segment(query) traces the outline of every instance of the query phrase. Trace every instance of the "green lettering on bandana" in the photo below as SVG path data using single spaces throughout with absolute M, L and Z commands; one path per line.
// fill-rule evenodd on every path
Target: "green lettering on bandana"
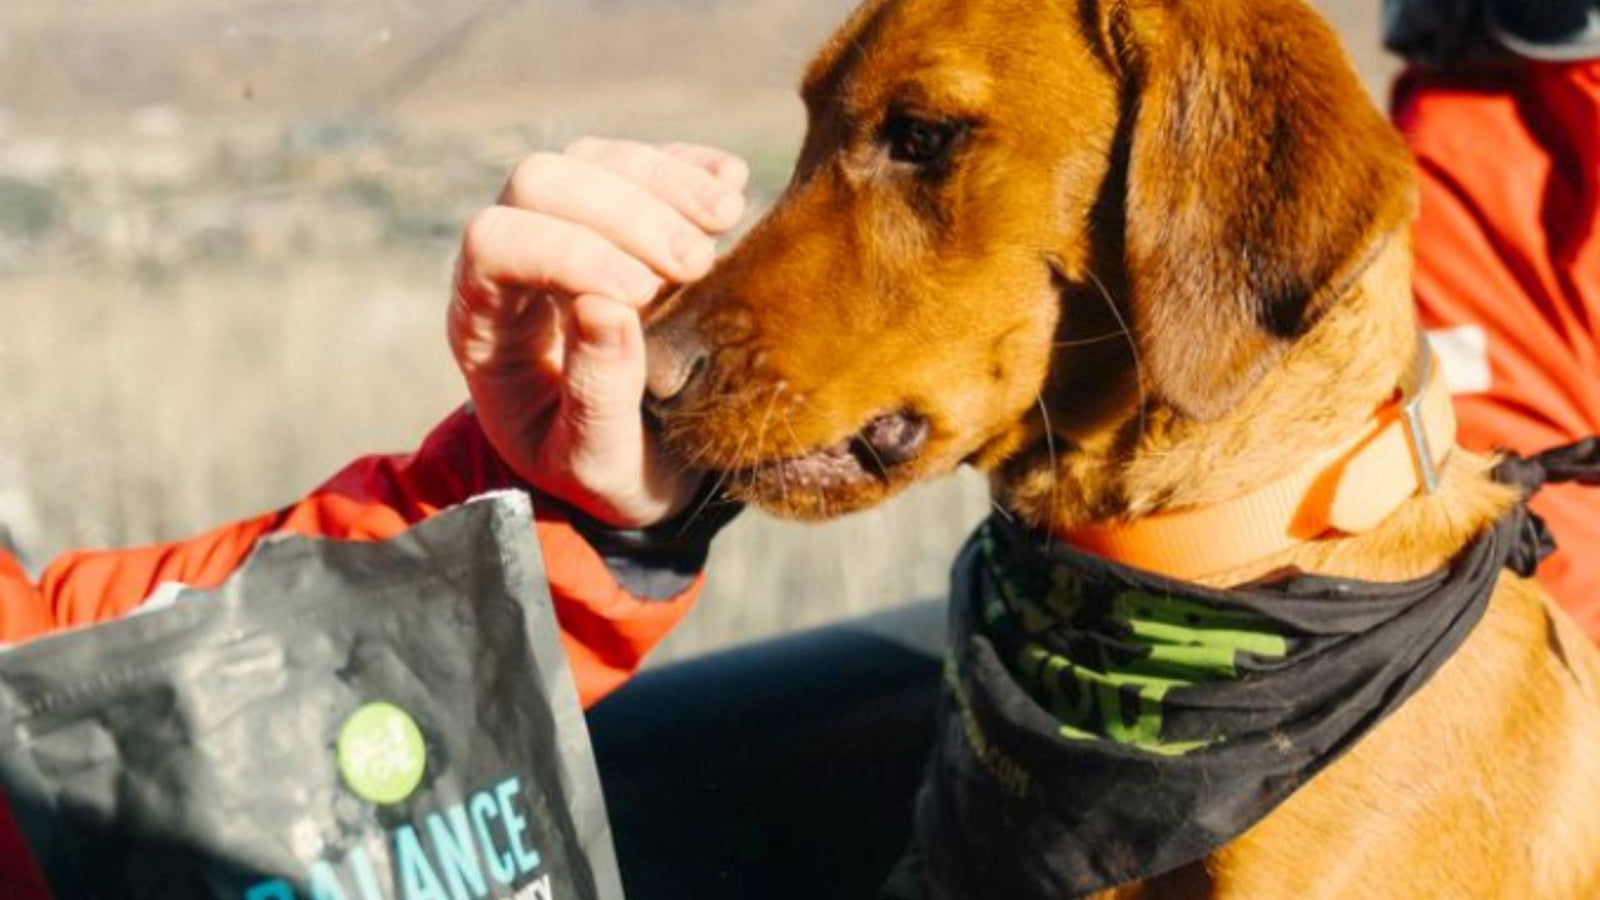
M 408 798 L 420 783 L 426 767 L 426 747 L 420 730 L 411 716 L 397 706 L 381 701 L 362 706 L 346 720 L 337 740 L 337 755 L 340 771 L 348 788 L 362 798 L 376 804 L 395 804 Z
M 1049 577 L 1030 584 L 1028 573 L 1006 568 L 987 531 L 981 544 L 989 575 L 980 613 L 985 629 L 1012 628 L 1024 636 L 1011 661 L 1012 670 L 1036 698 L 1060 721 L 1060 736 L 1069 740 L 1108 740 L 1162 755 L 1182 755 L 1208 745 L 1206 741 L 1173 741 L 1163 738 L 1166 695 L 1175 689 L 1239 677 L 1241 653 L 1264 659 L 1284 659 L 1291 649 L 1288 640 L 1261 617 L 1240 611 L 1224 610 L 1181 598 L 1130 590 L 1112 598 L 1100 614 L 1121 636 L 1116 650 L 1102 643 L 1082 646 L 1068 653 L 1056 652 L 1036 638 L 1084 611 L 1081 588 L 1070 571 L 1058 566 Z
M 1111 618 L 1127 625 L 1138 639 L 1163 653 L 1152 653 L 1152 659 L 1170 660 L 1181 669 L 1196 673 L 1209 668 L 1216 677 L 1235 677 L 1238 653 L 1250 653 L 1260 657 L 1280 659 L 1288 654 L 1288 642 L 1282 635 L 1266 631 L 1265 620 L 1238 612 L 1226 611 L 1179 598 L 1132 591 L 1120 595 L 1113 601 Z

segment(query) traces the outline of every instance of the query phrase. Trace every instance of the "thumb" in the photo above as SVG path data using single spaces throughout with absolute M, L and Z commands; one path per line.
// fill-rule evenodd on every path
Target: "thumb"
M 620 454 L 638 466 L 643 454 L 643 429 L 640 410 L 645 383 L 645 372 L 642 330 L 637 313 L 620 302 L 600 295 L 580 295 L 570 302 L 563 369 L 565 388 L 562 413 L 576 452 L 587 456 Z
M 651 439 L 644 426 L 641 406 L 646 384 L 645 346 L 641 322 L 637 311 L 621 302 L 600 295 L 580 295 L 567 306 L 562 404 L 555 430 L 560 437 L 545 446 L 575 483 L 580 507 L 611 524 L 633 527 L 653 524 L 683 508 L 695 493 L 702 478 L 651 453 Z
M 656 514 L 648 486 L 647 438 L 641 416 L 641 402 L 645 386 L 645 366 L 642 330 L 638 314 L 620 302 L 600 295 L 580 295 L 567 306 L 562 399 L 556 431 L 560 439 L 547 444 L 548 451 L 558 456 L 558 468 L 567 470 L 579 494 L 580 505 L 592 514 L 615 524 L 629 524 Z

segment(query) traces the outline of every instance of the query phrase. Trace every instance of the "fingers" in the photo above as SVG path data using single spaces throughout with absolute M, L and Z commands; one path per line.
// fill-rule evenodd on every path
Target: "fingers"
M 567 149 L 565 155 L 604 168 L 629 180 L 659 197 L 706 232 L 719 235 L 737 225 L 744 212 L 743 183 L 734 185 L 733 178 L 742 166 L 746 173 L 739 178 L 748 180 L 748 167 L 731 155 L 708 148 L 680 144 L 674 152 L 644 144 L 589 137 L 577 141 Z
M 472 286 L 480 286 L 477 299 L 494 295 L 497 287 L 522 288 L 568 296 L 590 293 L 613 297 L 637 306 L 651 302 L 667 282 L 686 283 L 706 275 L 714 260 L 715 247 L 710 235 L 733 227 L 743 214 L 749 167 L 735 155 L 701 145 L 675 144 L 662 148 L 631 142 L 584 138 L 563 154 L 534 154 L 517 165 L 502 192 L 499 206 L 481 211 L 468 226 L 463 245 L 461 279 L 469 305 L 475 306 Z
M 750 166 L 741 158 L 721 149 L 703 145 L 684 143 L 669 143 L 660 148 L 668 155 L 700 167 L 736 191 L 743 192 L 750 182 Z
M 529 156 L 515 167 L 500 197 L 501 204 L 585 226 L 672 281 L 685 282 L 701 278 L 710 268 L 715 254 L 714 240 L 657 193 L 603 166 L 570 156 L 543 153 Z M 673 167 L 688 170 L 688 165 L 672 160 Z M 710 179 L 701 171 L 699 177 Z
M 555 216 L 497 205 L 478 212 L 468 224 L 463 241 L 461 264 L 463 288 L 477 286 L 483 294 L 496 294 L 503 285 L 567 295 L 600 294 L 641 307 L 650 302 L 664 285 L 664 279 L 598 232 Z

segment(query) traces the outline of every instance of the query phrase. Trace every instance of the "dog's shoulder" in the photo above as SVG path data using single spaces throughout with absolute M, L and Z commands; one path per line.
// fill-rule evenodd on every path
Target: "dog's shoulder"
M 1600 893 L 1600 828 L 1592 812 L 1600 802 L 1600 770 L 1592 764 L 1593 747 L 1600 746 L 1600 655 L 1534 583 L 1508 574 L 1502 579 L 1481 625 L 1462 648 L 1418 694 L 1356 747 L 1239 840 L 1207 861 L 1214 896 L 1384 897 L 1581 897 Z

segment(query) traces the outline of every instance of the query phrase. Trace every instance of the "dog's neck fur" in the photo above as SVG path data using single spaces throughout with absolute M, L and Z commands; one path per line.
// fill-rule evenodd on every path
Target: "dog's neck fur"
M 1198 422 L 1184 417 L 1155 398 L 1145 402 L 1132 398 L 1116 415 L 1080 427 L 1065 408 L 1050 417 L 1055 427 L 1046 441 L 1040 416 L 1038 442 L 996 475 L 994 486 L 1000 501 L 1038 527 L 1056 530 L 1225 501 L 1287 474 L 1323 450 L 1344 441 L 1364 427 L 1377 408 L 1391 398 L 1414 351 L 1417 327 L 1411 302 L 1410 241 L 1396 235 L 1321 323 L 1285 351 L 1280 363 L 1253 388 L 1238 407 L 1216 421 Z M 1400 580 L 1418 577 L 1440 567 L 1513 504 L 1515 495 L 1486 478 L 1491 461 L 1458 450 L 1446 466 L 1439 492 L 1411 499 L 1368 534 L 1309 542 L 1284 553 L 1206 580 L 1220 586 L 1239 584 L 1285 567 L 1372 580 Z

